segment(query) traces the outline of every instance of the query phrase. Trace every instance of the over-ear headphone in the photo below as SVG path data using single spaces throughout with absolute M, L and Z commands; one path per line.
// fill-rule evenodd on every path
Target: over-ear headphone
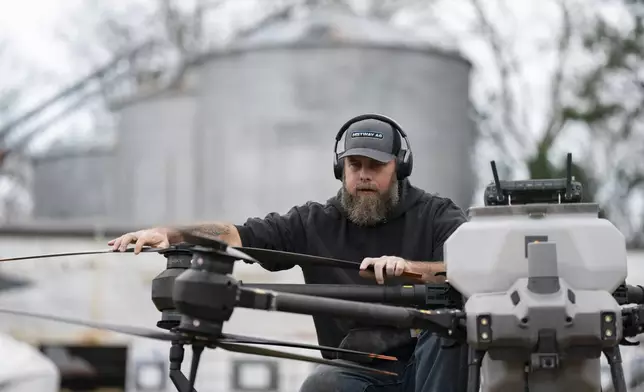
M 387 123 L 393 127 L 405 141 L 406 145 L 405 150 L 400 145 L 396 160 L 396 167 L 397 179 L 401 180 L 411 175 L 413 167 L 413 156 L 410 144 L 406 134 L 400 125 L 392 119 L 383 115 L 377 114 L 363 114 L 355 117 L 346 122 L 337 133 L 334 148 L 334 174 L 336 179 L 341 180 L 343 174 L 344 160 L 339 160 L 339 155 L 337 151 L 337 147 L 343 135 L 350 126 L 358 122 L 369 119 L 375 119 Z M 392 153 L 396 153 L 394 150 Z

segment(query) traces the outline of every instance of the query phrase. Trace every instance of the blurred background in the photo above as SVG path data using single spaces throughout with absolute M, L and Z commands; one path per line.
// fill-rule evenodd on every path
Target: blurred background
M 226 219 L 237 223 L 312 200 L 325 201 L 341 186 L 331 173 L 334 136 L 343 123 L 353 116 L 373 111 L 393 117 L 407 131 L 414 153 L 413 184 L 451 198 L 464 208 L 482 204 L 483 187 L 492 180 L 489 161 L 495 159 L 502 179 L 562 177 L 567 152 L 572 152 L 575 178 L 584 182 L 587 200 L 600 203 L 602 216 L 613 222 L 627 238 L 629 249 L 629 283 L 644 282 L 644 0 L 200 0 L 23 0 L 0 3 L 0 257 L 104 248 L 108 240 L 129 231 L 155 225 Z M 0 384 L 9 385 L 28 376 L 45 383 L 34 390 L 174 391 L 167 374 L 168 344 L 44 321 L 4 316 L 0 320 Z M 0 306 L 105 322 L 152 327 L 161 316 L 150 300 L 150 281 L 166 267 L 162 255 L 66 257 L 1 264 L 0 269 Z M 198 391 L 295 391 L 312 367 L 305 363 L 231 354 L 217 350 L 204 354 L 197 383 Z M 236 309 L 225 332 L 317 343 L 311 317 Z M 255 265 L 236 265 L 235 276 L 245 282 L 302 283 L 300 269 L 269 273 Z M 644 390 L 644 350 L 623 348 L 629 391 Z M 184 372 L 191 356 L 187 350 Z

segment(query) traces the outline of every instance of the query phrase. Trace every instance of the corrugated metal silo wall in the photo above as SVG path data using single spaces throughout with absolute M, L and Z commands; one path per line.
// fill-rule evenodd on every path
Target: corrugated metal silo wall
M 113 195 L 114 201 L 113 216 L 123 222 L 141 226 L 195 219 L 194 204 L 194 193 L 198 185 L 194 183 L 192 134 L 195 105 L 194 98 L 188 93 L 177 93 L 161 95 L 124 106 L 119 111 L 119 138 L 116 146 Z
M 93 151 L 95 152 L 65 156 L 45 158 L 36 160 L 34 164 L 34 215 L 38 218 L 58 218 L 62 219 L 78 217 L 90 217 L 103 216 L 108 212 L 112 186 L 110 174 L 112 169 L 112 156 L 110 151 Z
M 470 64 L 458 58 L 419 51 L 373 47 L 339 46 L 337 47 L 275 48 L 217 55 L 202 66 L 195 146 L 200 146 L 200 155 L 196 157 L 197 184 L 204 188 L 196 207 L 203 217 L 241 221 L 250 216 L 261 216 L 272 211 L 284 212 L 293 205 L 312 200 L 323 201 L 334 194 L 341 184 L 332 175 L 332 149 L 336 132 L 346 120 L 359 114 L 374 112 L 390 116 L 401 123 L 410 138 L 414 154 L 414 171 L 411 178 L 413 184 L 451 198 L 465 208 L 469 206 L 473 194 L 474 178 L 470 158 L 474 142 L 474 125 L 468 117 Z

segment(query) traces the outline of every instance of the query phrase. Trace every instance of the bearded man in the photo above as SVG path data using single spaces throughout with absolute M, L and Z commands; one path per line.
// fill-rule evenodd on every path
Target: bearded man
M 294 207 L 285 214 L 271 213 L 262 219 L 253 218 L 240 225 L 217 222 L 181 228 L 199 235 L 216 236 L 230 245 L 262 248 L 349 260 L 362 261 L 360 271 L 305 265 L 301 266 L 306 284 L 387 284 L 385 277 L 399 276 L 404 272 L 420 273 L 428 283 L 441 281 L 435 274 L 443 271 L 443 243 L 466 219 L 464 212 L 449 199 L 430 194 L 412 185 L 409 180 L 413 161 L 409 141 L 399 125 L 389 118 L 378 115 L 362 115 L 348 121 L 338 132 L 335 145 L 346 132 L 344 152 L 336 156 L 334 170 L 336 178 L 342 181 L 342 186 L 336 195 L 324 203 L 310 202 Z M 366 373 L 321 365 L 303 382 L 300 392 L 394 391 L 445 392 L 464 390 L 466 378 L 466 350 L 425 333 L 419 335 L 407 329 L 376 327 L 349 320 L 313 317 L 319 344 L 396 356 L 397 362 L 349 358 L 322 352 L 324 358 L 337 360 L 368 361 L 368 366 L 395 372 L 397 376 Z M 153 228 L 126 234 L 109 242 L 114 249 L 124 251 L 130 243 L 135 243 L 135 255 L 145 246 L 164 247 L 183 241 L 177 228 Z M 262 267 L 273 272 L 293 268 L 293 264 L 276 264 L 262 263 Z M 408 146 L 402 149 L 403 138 Z

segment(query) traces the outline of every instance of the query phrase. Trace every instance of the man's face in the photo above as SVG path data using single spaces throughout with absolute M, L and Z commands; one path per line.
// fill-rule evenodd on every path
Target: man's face
M 356 224 L 366 226 L 373 225 L 383 220 L 387 214 L 399 202 L 398 184 L 395 172 L 396 168 L 394 160 L 384 163 L 362 156 L 351 156 L 345 158 L 344 167 L 343 185 L 341 203 L 348 213 L 351 220 Z

